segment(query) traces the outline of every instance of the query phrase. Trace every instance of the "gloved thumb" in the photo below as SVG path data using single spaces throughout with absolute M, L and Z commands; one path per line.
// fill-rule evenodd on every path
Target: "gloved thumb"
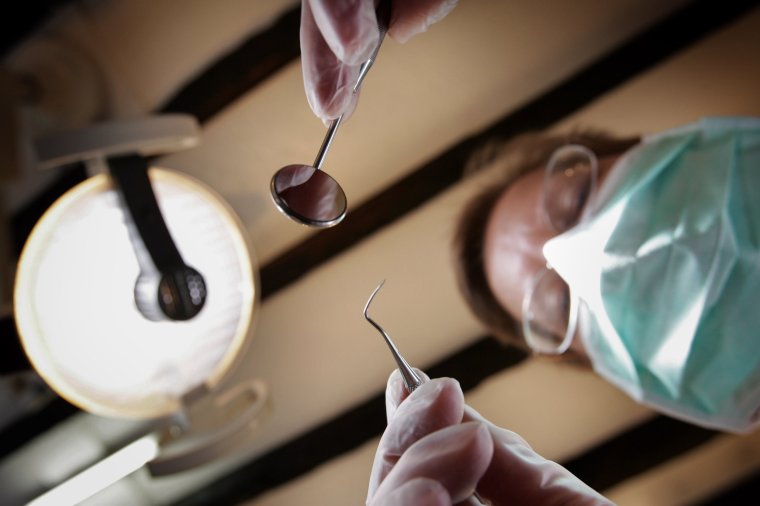
M 427 478 L 435 480 L 445 488 L 451 502 L 442 504 L 456 503 L 464 500 L 471 496 L 479 480 L 489 465 L 493 451 L 493 441 L 485 424 L 478 422 L 469 422 L 450 426 L 436 431 L 415 442 L 401 457 L 371 497 L 375 498 L 381 504 L 385 503 L 382 498 L 396 493 L 410 481 L 420 478 Z M 430 494 L 433 500 L 439 501 L 446 498 L 436 488 Z
M 457 424 L 462 420 L 464 405 L 463 394 L 457 381 L 450 378 L 438 378 L 424 383 L 390 413 L 389 423 L 378 445 L 371 473 L 368 496 L 372 497 L 376 489 L 389 473 L 404 452 L 419 439 L 442 428 Z M 393 374 L 390 379 L 388 392 L 395 392 Z
M 402 375 L 398 369 L 394 369 L 390 375 L 387 382 L 385 396 L 387 421 L 390 422 L 396 410 L 401 402 L 409 396 L 404 383 Z M 429 376 L 417 368 L 413 368 L 417 375 L 426 382 L 430 380 Z

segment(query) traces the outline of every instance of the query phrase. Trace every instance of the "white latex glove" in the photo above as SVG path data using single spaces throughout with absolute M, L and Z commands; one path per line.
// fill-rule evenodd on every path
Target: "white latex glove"
M 368 59 L 378 42 L 379 34 L 375 12 L 374 0 L 302 0 L 300 39 L 303 78 L 308 102 L 314 113 L 326 123 L 344 113 L 344 119 L 348 118 L 355 107 L 359 95 L 352 92 L 361 63 Z M 442 19 L 455 7 L 457 0 L 392 0 L 391 16 L 388 35 L 398 42 L 405 42 L 418 33 L 426 31 L 428 27 Z
M 476 488 L 480 496 L 494 505 L 608 505 L 613 504 L 582 482 L 563 467 L 536 454 L 524 440 L 516 434 L 493 425 L 465 404 L 459 383 L 449 378 L 438 378 L 424 384 L 407 397 L 400 374 L 395 370 L 389 379 L 386 391 L 386 405 L 389 423 L 381 439 L 376 453 L 370 480 L 367 502 L 370 506 L 452 505 L 467 500 Z M 463 417 L 469 421 L 460 424 Z

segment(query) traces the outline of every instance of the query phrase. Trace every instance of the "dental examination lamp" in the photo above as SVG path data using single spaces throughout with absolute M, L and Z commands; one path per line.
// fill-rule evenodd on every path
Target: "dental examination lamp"
M 22 345 L 36 371 L 59 395 L 85 410 L 98 415 L 154 421 L 161 430 L 148 438 L 152 449 L 140 457 L 155 476 L 179 471 L 207 462 L 234 448 L 236 438 L 261 415 L 268 395 L 265 383 L 254 379 L 220 392 L 220 383 L 231 371 L 249 341 L 258 302 L 258 280 L 255 259 L 241 222 L 223 199 L 203 183 L 180 172 L 153 166 L 148 158 L 196 146 L 200 132 L 194 118 L 183 115 L 160 115 L 141 119 L 103 123 L 39 140 L 34 146 L 39 168 L 48 169 L 83 161 L 90 176 L 56 200 L 36 224 L 20 255 L 14 291 L 14 313 Z

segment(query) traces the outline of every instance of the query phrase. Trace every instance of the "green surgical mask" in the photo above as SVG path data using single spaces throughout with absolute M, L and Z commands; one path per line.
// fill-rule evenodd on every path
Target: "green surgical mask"
M 743 433 L 760 426 L 760 118 L 709 118 L 688 126 L 645 138 L 642 143 L 619 159 L 593 203 L 591 218 L 580 225 L 546 243 L 543 255 L 581 301 L 579 321 L 582 340 L 595 370 L 638 401 L 670 415 L 707 427 Z

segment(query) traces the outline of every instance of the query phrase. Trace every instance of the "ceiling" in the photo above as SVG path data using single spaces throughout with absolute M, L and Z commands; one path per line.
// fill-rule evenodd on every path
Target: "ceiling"
M 377 283 L 387 281 L 372 310 L 410 361 L 433 376 L 454 376 L 463 384 L 468 402 L 497 424 L 520 433 L 541 455 L 558 461 L 619 504 L 736 504 L 745 493 L 758 492 L 760 476 L 760 434 L 740 437 L 716 433 L 658 415 L 638 405 L 589 371 L 530 357 L 496 342 L 468 312 L 455 285 L 449 250 L 453 224 L 466 199 L 495 175 L 490 171 L 464 179 L 461 171 L 478 145 L 529 130 L 595 126 L 623 135 L 654 132 L 711 115 L 760 115 L 760 10 L 751 2 L 622 0 L 615 2 L 542 0 L 531 2 L 475 0 L 460 3 L 449 16 L 406 44 L 386 41 L 366 82 L 355 115 L 342 126 L 324 166 L 349 195 L 349 216 L 340 226 L 317 232 L 292 224 L 274 209 L 268 195 L 269 180 L 277 167 L 313 159 L 326 129 L 306 105 L 298 57 L 299 2 L 288 0 L 209 2 L 204 1 L 92 0 L 65 2 L 37 17 L 32 36 L 12 41 L 3 65 L 12 76 L 31 75 L 39 90 L 24 105 L 17 99 L 22 137 L 27 140 L 109 119 L 135 118 L 155 113 L 181 112 L 197 116 L 203 128 L 200 146 L 156 159 L 153 163 L 195 177 L 219 193 L 241 219 L 255 252 L 261 298 L 247 350 L 221 387 L 261 378 L 271 393 L 269 409 L 252 432 L 236 441 L 236 451 L 208 465 L 168 477 L 154 478 L 144 467 L 92 497 L 86 504 L 248 504 L 252 505 L 355 504 L 364 501 L 373 452 L 384 424 L 383 388 L 394 363 L 377 334 L 361 317 L 364 304 Z M 23 394 L 2 396 L 5 411 L 17 413 L 0 428 L 0 504 L 23 503 L 154 427 L 151 423 L 112 419 L 80 411 L 32 379 Z M 57 197 L 87 176 L 81 166 L 39 173 L 26 153 L 3 180 L 4 241 L 11 266 L 31 226 Z M 5 322 L 11 319 L 7 289 L 3 294 Z M 11 350 L 13 327 L 8 325 L 2 335 Z

